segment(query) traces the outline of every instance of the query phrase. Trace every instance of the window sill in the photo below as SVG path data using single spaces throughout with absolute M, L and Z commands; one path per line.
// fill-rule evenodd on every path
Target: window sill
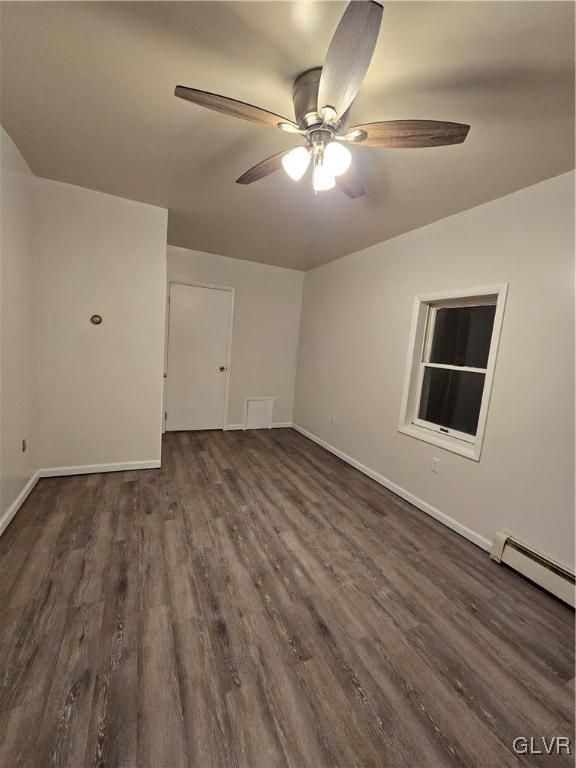
M 480 461 L 480 446 L 462 441 L 456 438 L 441 435 L 428 429 L 412 424 L 403 424 L 399 426 L 398 431 L 409 436 L 413 437 L 475 461 Z

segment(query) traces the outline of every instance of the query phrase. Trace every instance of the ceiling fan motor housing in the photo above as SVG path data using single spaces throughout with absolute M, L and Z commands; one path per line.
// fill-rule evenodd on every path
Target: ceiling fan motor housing
M 320 79 L 323 71 L 323 67 L 316 67 L 304 72 L 295 79 L 293 90 L 293 102 L 296 122 L 301 129 L 306 130 L 314 126 L 323 126 L 330 129 L 334 135 L 346 123 L 349 113 L 349 109 L 339 117 L 334 114 L 334 118 L 328 123 L 323 120 L 322 116 L 318 114 L 318 95 Z
M 300 128 L 306 129 L 311 126 L 322 122 L 317 113 L 317 108 L 318 92 L 320 77 L 322 73 L 322 67 L 318 67 L 306 71 L 297 77 L 294 83 L 293 94 L 293 100 L 295 116 L 297 122 Z

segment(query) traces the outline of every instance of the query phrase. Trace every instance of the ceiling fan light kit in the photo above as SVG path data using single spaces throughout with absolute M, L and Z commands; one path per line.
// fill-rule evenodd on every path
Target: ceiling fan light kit
M 412 148 L 439 146 L 463 143 L 470 128 L 465 124 L 428 120 L 400 120 L 369 123 L 345 129 L 349 110 L 365 78 L 377 40 L 383 12 L 383 6 L 374 0 L 353 0 L 348 6 L 337 27 L 328 50 L 324 66 L 304 71 L 295 81 L 293 91 L 294 121 L 238 100 L 179 85 L 175 90 L 175 96 L 205 107 L 302 137 L 306 144 L 272 156 L 252 167 L 236 180 L 240 184 L 250 184 L 283 168 L 293 181 L 300 181 L 312 164 L 312 185 L 315 192 L 325 191 L 337 186 L 352 199 L 364 195 L 364 188 L 356 171 L 351 166 L 352 154 L 342 141 L 359 147 Z
M 309 166 L 310 162 L 310 153 L 308 149 L 302 146 L 299 146 L 289 151 L 282 159 L 282 165 L 287 175 L 295 181 L 299 181 L 305 173 Z
M 335 185 L 335 178 L 323 164 L 315 164 L 312 178 L 313 188 L 316 193 L 322 191 L 332 189 Z
M 334 141 L 326 145 L 324 152 L 324 162 L 334 177 L 344 174 L 350 168 L 352 157 L 350 150 L 346 147 Z

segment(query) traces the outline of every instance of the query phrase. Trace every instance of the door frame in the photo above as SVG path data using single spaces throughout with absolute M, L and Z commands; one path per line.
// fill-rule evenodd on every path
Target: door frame
M 235 298 L 235 287 L 218 285 L 198 281 L 183 277 L 173 277 L 168 279 L 167 283 L 166 306 L 166 328 L 163 385 L 163 407 L 162 432 L 166 433 L 166 415 L 168 406 L 167 395 L 168 357 L 170 326 L 170 289 L 172 284 L 176 284 L 215 290 L 221 290 L 231 293 L 230 314 L 227 338 L 225 384 L 225 391 L 221 430 L 225 429 L 228 419 L 230 384 L 230 374 Z

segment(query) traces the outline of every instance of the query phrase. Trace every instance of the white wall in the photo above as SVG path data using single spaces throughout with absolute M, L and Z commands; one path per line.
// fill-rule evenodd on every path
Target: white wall
M 295 377 L 304 274 L 298 271 L 168 246 L 168 277 L 173 280 L 179 278 L 192 281 L 235 288 L 234 322 L 232 344 L 230 390 L 227 425 L 240 425 L 243 421 L 244 397 L 249 396 L 272 396 L 276 398 L 273 417 L 273 422 L 279 424 L 292 422 Z
M 165 310 L 167 210 L 44 179 L 36 179 L 38 222 L 38 406 L 40 437 L 39 462 L 42 468 L 140 462 L 159 462 L 161 445 L 162 385 Z M 97 327 L 89 322 L 92 314 L 101 314 L 104 322 Z
M 1 293 L 0 304 L 0 367 L 1 371 L 0 392 L 0 529 L 7 518 L 11 507 L 36 471 L 36 447 L 37 438 L 34 408 L 35 378 L 34 274 L 35 266 L 33 235 L 33 175 L 7 133 L 0 128 L 1 210 L 0 272 Z M 28 447 L 26 453 L 22 452 L 22 439 L 27 439 Z
M 574 551 L 574 173 L 569 173 L 317 268 L 306 274 L 294 422 L 489 541 L 498 529 L 508 531 L 549 556 L 572 567 Z M 454 288 L 470 288 L 509 281 L 509 291 L 482 454 L 479 464 L 397 432 L 413 301 L 415 294 Z M 440 474 L 430 473 L 431 456 L 441 457 Z M 336 425 L 330 425 L 330 414 L 336 414 Z

